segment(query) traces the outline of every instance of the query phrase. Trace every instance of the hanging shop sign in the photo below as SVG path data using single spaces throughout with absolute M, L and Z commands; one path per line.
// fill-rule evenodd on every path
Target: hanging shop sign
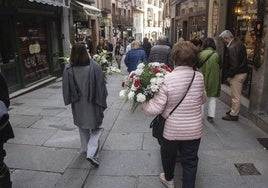
M 70 4 L 71 0 L 28 0 L 31 2 L 36 2 L 40 3 L 47 4 L 55 6 L 65 7 L 69 8 L 70 6 Z

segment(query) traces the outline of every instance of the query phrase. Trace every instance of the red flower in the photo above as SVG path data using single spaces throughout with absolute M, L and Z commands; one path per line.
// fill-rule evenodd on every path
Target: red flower
M 159 73 L 161 71 L 159 69 L 155 67 L 155 68 L 152 69 L 152 72 L 155 74 Z
M 162 68 L 169 72 L 171 72 L 171 70 L 167 65 L 163 64 L 162 63 L 161 68 Z
M 136 74 L 134 72 L 130 74 L 129 77 L 129 78 L 133 79 Z
M 124 88 L 125 86 L 125 82 L 122 82 L 121 86 Z
M 138 79 L 134 81 L 134 85 L 137 89 L 138 88 L 141 86 L 140 79 L 139 81 Z

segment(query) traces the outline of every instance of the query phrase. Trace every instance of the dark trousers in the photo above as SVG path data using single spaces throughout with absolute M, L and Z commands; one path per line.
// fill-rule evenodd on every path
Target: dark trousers
M 174 178 L 174 173 L 177 154 L 178 149 L 181 156 L 181 163 L 183 170 L 183 188 L 194 188 L 195 186 L 196 175 L 198 162 L 198 151 L 200 143 L 200 139 L 195 140 L 179 141 L 171 141 L 164 139 L 163 138 L 163 142 L 161 146 L 161 153 L 162 163 L 165 175 L 166 180 L 170 181 L 170 180 Z
M 6 154 L 5 150 L 3 148 L 3 143 L 0 143 L 0 188 L 11 188 L 12 186 L 12 184 L 10 180 L 10 174 L 9 169 L 4 162 L 4 158 Z

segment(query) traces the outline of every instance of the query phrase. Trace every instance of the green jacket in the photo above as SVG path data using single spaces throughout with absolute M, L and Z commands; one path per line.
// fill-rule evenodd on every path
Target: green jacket
M 204 78 L 205 87 L 207 94 L 208 97 L 218 97 L 220 96 L 221 84 L 220 79 L 221 59 L 219 54 L 215 51 L 213 55 L 199 68 L 199 71 L 203 74 Z M 201 51 L 198 56 L 198 62 L 200 63 L 204 61 L 204 60 L 215 50 L 209 47 Z

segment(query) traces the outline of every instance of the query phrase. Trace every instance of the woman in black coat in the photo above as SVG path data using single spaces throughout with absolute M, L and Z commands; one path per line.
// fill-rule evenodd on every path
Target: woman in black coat
M 7 188 L 11 188 L 12 182 L 11 184 L 10 177 L 10 173 L 8 168 L 4 162 L 4 158 L 6 155 L 6 153 L 4 149 L 3 148 L 4 143 L 9 139 L 12 138 L 14 138 L 14 134 L 11 126 L 9 122 L 3 129 L 0 129 L 0 187 Z M 8 89 L 8 87 L 6 81 L 1 73 L 0 74 L 0 100 L 4 102 L 6 107 L 8 108 L 10 104 Z
M 144 38 L 143 41 L 142 47 L 144 50 L 146 54 L 148 60 L 150 53 L 152 47 L 151 44 L 148 40 L 148 38 Z

